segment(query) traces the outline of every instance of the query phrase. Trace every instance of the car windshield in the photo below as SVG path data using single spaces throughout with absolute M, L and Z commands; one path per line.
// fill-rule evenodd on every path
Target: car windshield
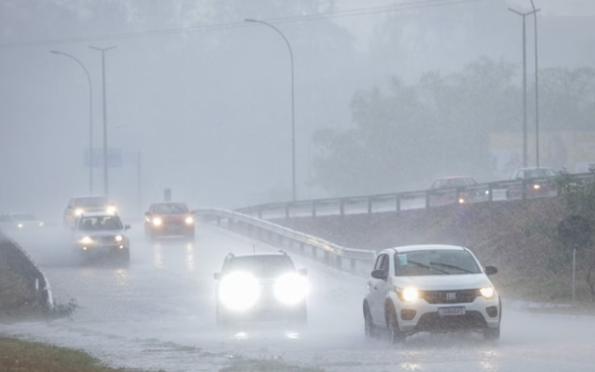
M 227 262 L 222 271 L 225 273 L 241 271 L 250 273 L 256 277 L 265 278 L 277 277 L 285 273 L 295 271 L 295 267 L 290 258 L 284 255 L 272 255 L 260 256 L 256 255 L 252 256 L 236 257 Z
M 26 222 L 27 221 L 34 221 L 38 219 L 33 215 L 31 214 L 15 214 L 13 215 L 12 216 L 13 220 L 18 221 Z
M 189 213 L 189 209 L 188 208 L 185 204 L 179 203 L 168 203 L 166 204 L 157 204 L 153 206 L 153 213 L 158 214 L 184 214 Z
M 75 201 L 75 205 L 81 207 L 100 207 L 104 206 L 108 204 L 106 199 L 102 197 L 86 197 L 82 198 L 77 198 Z
M 448 185 L 451 187 L 455 187 L 468 186 L 475 185 L 478 183 L 472 178 L 455 178 L 449 180 Z
M 395 254 L 395 271 L 397 276 L 417 276 L 440 275 L 451 275 L 474 274 L 482 273 L 472 255 L 468 252 L 464 250 L 424 250 L 418 251 L 399 253 Z
M 116 230 L 121 230 L 123 227 L 121 220 L 118 216 L 92 216 L 88 217 L 83 217 L 80 222 L 79 226 L 79 230 L 84 231 L 93 231 Z
M 524 170 L 525 178 L 538 178 L 551 177 L 555 176 L 555 172 L 553 170 L 549 169 L 532 169 L 528 170 Z

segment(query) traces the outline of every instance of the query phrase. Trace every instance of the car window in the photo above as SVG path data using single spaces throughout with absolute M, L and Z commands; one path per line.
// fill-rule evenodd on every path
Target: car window
M 550 169 L 533 169 L 529 170 L 525 170 L 525 177 L 528 178 L 539 178 L 550 177 L 555 176 L 555 173 Z
M 449 186 L 452 187 L 460 187 L 476 185 L 478 183 L 472 178 L 457 178 L 449 180 Z
M 115 230 L 119 230 L 123 229 L 122 222 L 118 216 L 91 216 L 87 217 L 82 217 L 78 225 L 80 231 L 94 231 Z
M 382 254 L 378 256 L 374 267 L 374 270 L 381 270 L 382 268 L 383 262 L 386 258 L 386 254 Z
M 387 254 L 384 254 L 381 263 L 380 271 L 381 270 L 386 273 L 388 273 L 389 267 L 389 258 Z
M 102 207 L 108 204 L 106 199 L 102 197 L 83 197 L 81 198 L 77 198 L 74 203 L 76 206 L 83 207 Z
M 159 214 L 184 214 L 189 213 L 189 209 L 185 204 L 179 203 L 169 203 L 165 204 L 155 204 L 152 209 L 152 213 Z
M 276 277 L 286 273 L 295 271 L 295 267 L 292 261 L 288 256 L 282 255 L 271 255 L 263 256 L 256 255 L 254 256 L 249 256 L 235 257 L 226 262 L 222 271 L 225 273 L 242 271 L 240 272 L 248 272 L 256 277 L 263 278 Z
M 395 272 L 397 276 L 416 276 L 439 275 L 452 275 L 475 274 L 482 273 L 476 261 L 468 251 L 462 250 L 424 250 L 411 252 L 397 253 L 394 258 Z

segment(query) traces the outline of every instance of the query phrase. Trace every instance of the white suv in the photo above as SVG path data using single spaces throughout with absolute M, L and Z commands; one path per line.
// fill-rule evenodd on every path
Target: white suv
M 374 336 L 381 329 L 388 329 L 393 342 L 403 342 L 406 336 L 419 332 L 440 332 L 462 330 L 481 331 L 485 340 L 498 340 L 500 335 L 501 301 L 487 275 L 497 274 L 497 269 L 491 265 L 483 269 L 471 251 L 463 247 L 443 245 L 416 245 L 385 249 L 378 256 L 368 284 L 368 291 L 363 304 L 366 336 Z

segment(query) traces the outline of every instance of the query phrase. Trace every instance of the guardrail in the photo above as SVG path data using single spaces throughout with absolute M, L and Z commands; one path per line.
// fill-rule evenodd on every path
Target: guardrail
M 294 249 L 302 255 L 321 261 L 327 265 L 338 269 L 368 275 L 376 255 L 375 251 L 343 247 L 329 241 L 257 218 L 233 211 L 213 208 L 207 209 L 197 209 L 197 215 L 206 221 L 213 222 L 220 226 L 224 226 L 231 230 L 253 237 L 272 245 Z M 349 265 L 345 266 L 348 261 Z
M 299 217 L 312 217 L 334 215 L 383 213 L 388 212 L 399 212 L 414 209 L 427 209 L 449 205 L 502 202 L 514 200 L 523 200 L 544 197 L 555 197 L 560 193 L 553 177 L 524 180 L 499 181 L 463 187 L 424 190 L 375 195 L 306 200 L 292 202 L 272 203 L 237 209 L 240 213 L 264 219 Z M 589 173 L 573 174 L 577 181 L 593 181 L 593 175 Z
M 0 231 L 0 244 L 4 249 L 7 261 L 10 262 L 11 268 L 17 270 L 27 277 L 29 281 L 27 285 L 30 289 L 37 297 L 38 303 L 51 309 L 54 305 L 51 288 L 47 278 L 41 269 L 20 245 L 11 238 L 7 236 Z

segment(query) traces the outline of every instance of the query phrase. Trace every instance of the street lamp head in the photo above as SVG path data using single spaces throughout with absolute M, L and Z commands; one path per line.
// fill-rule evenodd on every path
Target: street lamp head
M 60 55 L 64 53 L 55 50 L 51 50 L 50 53 L 57 55 Z
M 247 18 L 243 21 L 251 23 L 255 23 L 260 22 L 255 19 Z

